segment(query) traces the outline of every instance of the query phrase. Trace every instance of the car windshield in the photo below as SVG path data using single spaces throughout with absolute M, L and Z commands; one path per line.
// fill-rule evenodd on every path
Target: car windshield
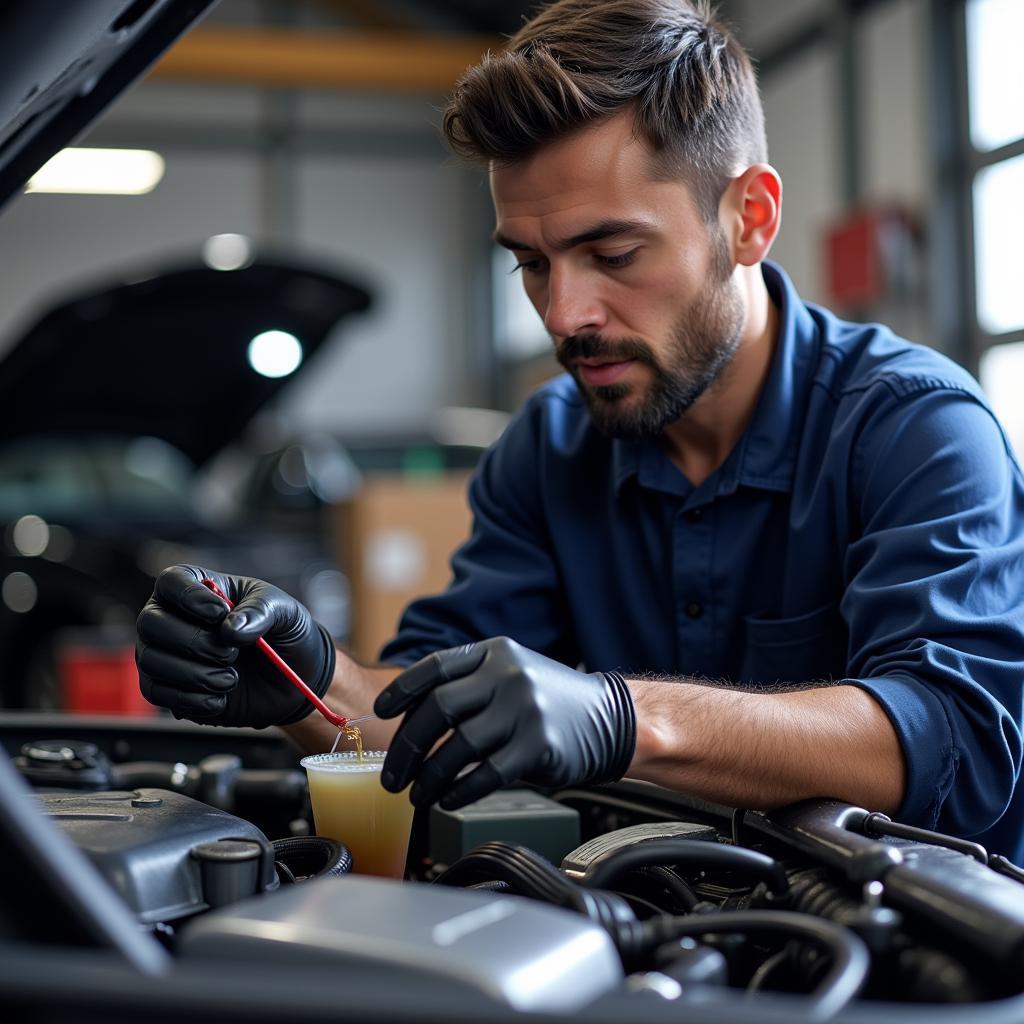
M 27 439 L 0 447 L 0 518 L 10 520 L 29 512 L 47 518 L 77 518 L 101 512 L 108 515 L 146 513 L 158 518 L 177 516 L 190 509 L 188 484 L 195 469 L 183 454 L 160 439 L 61 436 Z

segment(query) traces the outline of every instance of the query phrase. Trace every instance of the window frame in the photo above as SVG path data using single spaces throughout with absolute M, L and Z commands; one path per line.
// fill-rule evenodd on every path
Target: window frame
M 939 174 L 938 205 L 936 215 L 936 258 L 939 262 L 932 280 L 959 282 L 959 298 L 937 298 L 934 309 L 937 324 L 945 324 L 950 350 L 957 353 L 972 372 L 977 373 L 982 355 L 993 346 L 1024 341 L 1024 327 L 1001 333 L 990 333 L 979 321 L 976 280 L 976 236 L 974 185 L 979 172 L 1024 154 L 1024 136 L 989 151 L 978 150 L 971 137 L 969 94 L 967 7 L 974 0 L 933 0 L 933 83 L 939 122 L 935 125 Z M 959 338 L 948 337 L 951 330 L 958 332 Z

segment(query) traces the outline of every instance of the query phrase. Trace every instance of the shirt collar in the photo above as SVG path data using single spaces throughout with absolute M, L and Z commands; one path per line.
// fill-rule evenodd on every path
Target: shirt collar
M 776 264 L 766 261 L 761 266 L 768 293 L 779 309 L 779 332 L 775 353 L 752 419 L 735 449 L 716 473 L 715 494 L 731 494 L 739 484 L 771 490 L 788 491 L 792 485 L 804 405 L 802 399 L 812 379 L 818 328 L 785 272 Z M 681 474 L 665 472 L 666 459 L 659 440 L 640 442 L 615 439 L 613 445 L 613 468 L 616 491 L 620 490 L 625 481 L 635 475 L 642 485 L 683 494 L 690 490 Z

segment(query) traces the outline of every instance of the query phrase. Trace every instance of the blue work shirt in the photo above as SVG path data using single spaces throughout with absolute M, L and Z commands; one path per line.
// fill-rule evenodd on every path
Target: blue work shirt
M 662 673 L 753 685 L 829 681 L 858 685 L 873 695 L 888 714 L 903 746 L 908 784 L 898 820 L 975 839 L 1018 861 L 1024 853 L 1024 796 L 1018 787 L 1024 683 L 1024 480 L 1002 430 L 972 377 L 944 356 L 896 337 L 884 326 L 848 323 L 800 298 L 781 269 L 766 262 L 763 276 L 781 315 L 777 348 L 751 422 L 727 460 L 696 488 L 670 460 L 660 439 L 640 442 L 608 439 L 595 429 L 572 378 L 562 376 L 534 393 L 482 461 L 470 485 L 474 532 L 452 558 L 453 580 L 445 593 L 413 602 L 380 659 L 404 666 L 435 650 L 502 634 L 571 666 L 635 674 Z

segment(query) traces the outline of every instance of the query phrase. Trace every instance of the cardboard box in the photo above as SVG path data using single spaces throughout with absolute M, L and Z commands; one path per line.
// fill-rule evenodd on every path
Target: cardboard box
M 374 661 L 382 645 L 394 635 L 402 611 L 412 599 L 444 590 L 451 578 L 449 559 L 454 550 L 470 535 L 471 519 L 466 494 L 470 474 L 461 470 L 428 475 L 384 474 L 367 476 L 357 496 L 337 509 L 337 533 L 342 563 L 349 575 L 352 591 L 352 629 L 348 648 L 359 660 Z

